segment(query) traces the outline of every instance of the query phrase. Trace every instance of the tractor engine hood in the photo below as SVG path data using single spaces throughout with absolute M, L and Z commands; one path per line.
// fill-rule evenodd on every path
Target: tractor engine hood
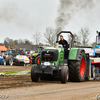
M 57 61 L 58 59 L 58 50 L 54 48 L 48 49 L 50 48 L 46 49 L 43 49 L 41 53 L 41 61 Z

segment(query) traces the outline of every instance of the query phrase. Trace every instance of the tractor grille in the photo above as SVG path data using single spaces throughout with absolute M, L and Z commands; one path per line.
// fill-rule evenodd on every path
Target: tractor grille
M 57 61 L 58 59 L 58 50 L 54 50 L 50 49 L 51 50 L 46 49 L 42 51 L 41 56 L 41 60 L 44 61 Z

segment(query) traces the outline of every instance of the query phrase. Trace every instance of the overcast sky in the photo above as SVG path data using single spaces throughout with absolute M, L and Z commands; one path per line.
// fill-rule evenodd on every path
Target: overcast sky
M 6 37 L 8 37 L 14 39 L 20 39 L 18 38 L 24 39 L 28 39 L 31 41 L 33 41 L 32 36 L 36 31 L 40 32 L 43 38 L 43 34 L 45 31 L 46 27 L 51 27 L 55 28 L 56 27 L 55 22 L 56 17 L 57 19 L 58 13 L 58 9 L 60 4 L 60 0 L 0 0 L 0 42 L 3 42 Z M 64 30 L 69 30 L 73 32 L 78 34 L 78 33 L 82 26 L 83 27 L 87 27 L 89 28 L 91 32 L 91 36 L 90 38 L 91 42 L 95 42 L 96 30 L 99 30 L 100 32 L 100 0 L 94 0 L 94 4 L 93 7 L 88 8 L 84 10 L 85 9 L 79 10 L 73 14 L 74 13 L 70 13 L 72 14 L 70 21 L 67 24 L 63 29 Z

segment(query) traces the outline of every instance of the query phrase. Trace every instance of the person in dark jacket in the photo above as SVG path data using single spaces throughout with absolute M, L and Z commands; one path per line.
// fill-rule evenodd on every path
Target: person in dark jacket
M 64 50 L 64 58 L 67 59 L 68 57 L 68 42 L 64 39 L 62 35 L 61 34 L 59 44 L 61 44 L 63 46 Z
M 68 49 L 68 42 L 62 37 L 64 36 L 60 36 L 60 39 L 59 44 L 63 44 L 62 45 L 64 49 Z

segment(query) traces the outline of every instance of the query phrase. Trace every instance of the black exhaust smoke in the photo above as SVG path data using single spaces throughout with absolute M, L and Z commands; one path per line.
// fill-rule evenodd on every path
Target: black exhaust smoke
M 81 10 L 86 10 L 91 8 L 94 7 L 95 3 L 94 5 L 94 0 L 60 0 L 60 4 L 58 8 L 58 15 L 55 21 L 56 27 L 56 29 L 58 32 L 62 30 L 65 26 L 66 25 L 68 24 L 76 13 Z

